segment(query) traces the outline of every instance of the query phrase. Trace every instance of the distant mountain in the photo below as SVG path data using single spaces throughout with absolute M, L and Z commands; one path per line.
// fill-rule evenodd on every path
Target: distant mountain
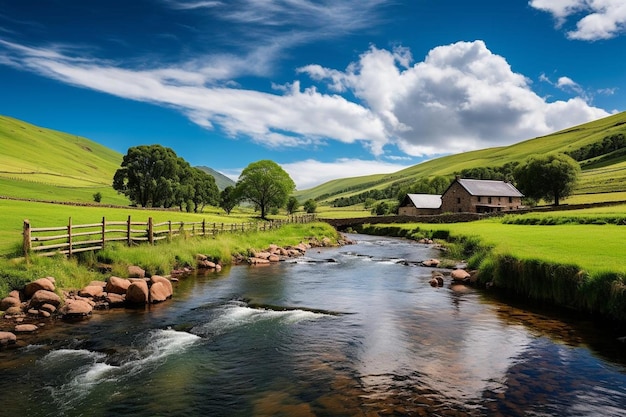
M 197 166 L 197 168 L 213 176 L 219 189 L 222 190 L 229 186 L 235 186 L 236 182 L 224 175 L 213 169 L 209 167 L 203 166 Z

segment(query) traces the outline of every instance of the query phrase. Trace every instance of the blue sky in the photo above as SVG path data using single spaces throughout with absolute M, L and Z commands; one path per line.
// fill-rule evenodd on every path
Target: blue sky
M 626 78 L 626 2 L 620 0 L 107 0 L 0 0 L 0 113 L 32 123 L 86 137 L 125 154 L 130 146 L 159 143 L 170 148 L 193 165 L 209 166 L 235 178 L 245 166 L 261 159 L 273 159 L 289 172 L 300 190 L 337 178 L 392 172 L 441 155 L 515 143 L 625 110 Z

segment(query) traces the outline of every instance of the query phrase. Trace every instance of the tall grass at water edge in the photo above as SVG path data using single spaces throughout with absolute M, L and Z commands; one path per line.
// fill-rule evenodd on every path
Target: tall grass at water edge
M 81 288 L 93 280 L 104 280 L 111 275 L 126 276 L 128 265 L 136 265 L 146 270 L 148 274 L 168 274 L 172 269 L 185 266 L 195 266 L 196 254 L 203 254 L 226 265 L 231 263 L 232 256 L 240 254 L 247 256 L 254 251 L 265 249 L 271 244 L 282 246 L 293 246 L 311 239 L 321 240 L 327 236 L 335 244 L 339 237 L 336 230 L 326 223 L 310 223 L 306 224 L 288 224 L 275 230 L 233 234 L 226 233 L 213 237 L 183 237 L 175 239 L 171 242 L 160 242 L 154 245 L 143 244 L 132 247 L 121 245 L 111 245 L 96 253 L 87 252 L 69 260 L 60 255 L 51 257 L 32 257 L 27 260 L 0 259 L 0 298 L 5 296 L 10 290 L 22 288 L 26 283 L 42 277 L 51 276 L 55 278 L 58 288 L 71 289 Z M 96 272 L 98 263 L 111 264 L 112 272 L 106 275 Z
M 626 244 L 626 230 L 624 226 L 570 223 L 563 221 L 561 225 L 532 225 L 506 224 L 496 218 L 477 222 L 448 224 L 418 224 L 366 225 L 359 231 L 365 233 L 399 236 L 415 239 L 425 237 L 443 240 L 447 250 L 445 257 L 466 260 L 469 268 L 479 270 L 479 284 L 493 283 L 496 287 L 524 298 L 545 302 L 626 322 L 626 267 L 623 256 L 623 249 Z

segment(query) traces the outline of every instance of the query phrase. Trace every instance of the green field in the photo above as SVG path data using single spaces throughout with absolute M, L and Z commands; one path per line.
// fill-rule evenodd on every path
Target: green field
M 87 224 L 100 222 L 104 216 L 108 221 L 125 221 L 129 216 L 137 221 L 147 221 L 148 217 L 152 217 L 155 223 L 171 220 L 175 221 L 196 222 L 204 220 L 210 223 L 240 223 L 252 221 L 253 215 L 250 211 L 237 210 L 228 215 L 221 210 L 214 208 L 208 209 L 203 213 L 189 213 L 177 211 L 153 210 L 126 208 L 113 208 L 93 206 L 81 206 L 0 199 L 0 248 L 0 257 L 15 252 L 15 247 L 21 247 L 23 222 L 27 218 L 33 227 L 51 227 L 67 225 L 71 216 L 73 224 Z

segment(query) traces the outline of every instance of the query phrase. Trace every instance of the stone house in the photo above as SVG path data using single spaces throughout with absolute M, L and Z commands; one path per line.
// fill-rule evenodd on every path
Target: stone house
M 442 195 L 416 194 L 407 194 L 398 209 L 398 214 L 410 216 L 465 212 L 470 213 L 486 213 L 517 210 L 523 208 L 522 203 L 523 194 L 516 189 L 510 182 L 491 180 L 462 179 L 457 177 Z
M 431 215 L 440 214 L 440 209 L 442 202 L 442 195 L 422 194 L 407 194 L 399 207 L 398 212 L 399 215 L 413 216 L 422 215 Z
M 448 188 L 441 197 L 442 203 L 440 209 L 441 213 L 471 212 L 472 213 L 486 213 L 517 210 L 523 208 L 522 203 L 523 194 L 513 186 L 510 182 L 494 180 L 461 179 L 457 177 Z

